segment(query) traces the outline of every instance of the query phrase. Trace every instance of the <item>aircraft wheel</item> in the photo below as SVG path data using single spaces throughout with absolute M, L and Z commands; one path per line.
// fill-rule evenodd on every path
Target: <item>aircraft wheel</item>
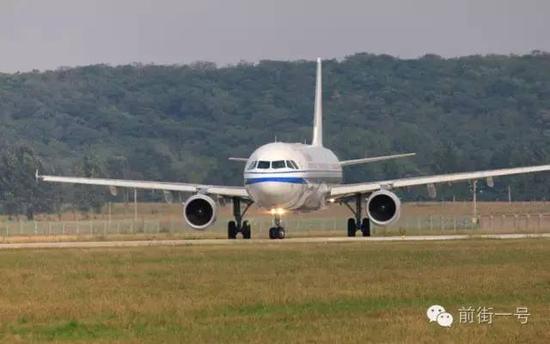
M 229 221 L 228 224 L 228 239 L 236 239 L 237 231 L 237 229 L 235 221 Z
M 277 232 L 277 238 L 280 239 L 284 239 L 286 236 L 286 232 L 284 228 L 282 227 L 278 227 Z
M 363 218 L 362 221 L 361 226 L 361 230 L 363 237 L 371 237 L 370 222 L 368 218 Z
M 269 230 L 269 238 L 272 239 L 277 239 L 278 237 L 278 231 L 277 227 L 271 227 Z
M 246 239 L 250 239 L 251 237 L 251 227 L 248 221 L 244 221 L 242 226 L 242 230 L 243 238 Z
M 355 219 L 351 218 L 349 218 L 347 223 L 348 237 L 355 237 L 357 228 L 356 224 Z

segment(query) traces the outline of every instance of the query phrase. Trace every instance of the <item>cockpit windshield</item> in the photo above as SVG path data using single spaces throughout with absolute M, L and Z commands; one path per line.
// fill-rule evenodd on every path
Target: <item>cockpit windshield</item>
M 273 161 L 271 166 L 272 166 L 273 169 L 278 169 L 285 168 L 285 162 L 284 160 L 280 160 L 278 161 Z
M 299 168 L 295 161 L 291 160 L 264 161 L 259 160 L 261 161 L 255 161 L 251 162 L 247 169 L 249 170 L 256 169 L 282 169 L 286 168 L 291 169 L 299 169 Z
M 269 169 L 270 167 L 270 162 L 268 161 L 258 161 L 257 168 L 260 169 Z

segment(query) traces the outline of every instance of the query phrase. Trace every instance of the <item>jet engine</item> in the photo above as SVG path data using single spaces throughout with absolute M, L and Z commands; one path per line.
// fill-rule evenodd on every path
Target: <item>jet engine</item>
M 373 193 L 369 198 L 367 204 L 367 211 L 369 219 L 375 224 L 383 226 L 388 225 L 398 220 L 400 215 L 401 202 L 395 194 L 386 190 L 381 190 Z
M 196 194 L 191 197 L 184 203 L 183 210 L 184 219 L 193 229 L 202 230 L 213 224 L 216 219 L 216 215 L 217 207 L 215 201 L 211 197 L 200 194 Z

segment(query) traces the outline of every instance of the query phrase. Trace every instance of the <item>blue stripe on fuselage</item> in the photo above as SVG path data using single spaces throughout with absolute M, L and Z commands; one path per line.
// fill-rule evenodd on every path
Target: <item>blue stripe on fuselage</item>
M 245 180 L 245 184 L 252 184 L 264 182 L 280 182 L 285 183 L 302 184 L 306 183 L 304 178 L 296 177 L 264 177 L 260 178 L 249 178 Z

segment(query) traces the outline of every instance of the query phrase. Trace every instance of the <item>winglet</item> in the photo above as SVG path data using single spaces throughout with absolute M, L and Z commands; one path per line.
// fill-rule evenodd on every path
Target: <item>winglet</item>
M 316 83 L 315 94 L 314 117 L 314 123 L 312 145 L 315 146 L 323 146 L 322 114 L 322 63 L 321 58 L 317 58 L 317 66 Z
M 35 180 L 38 182 L 40 179 L 39 171 L 40 170 L 36 169 L 35 174 Z

